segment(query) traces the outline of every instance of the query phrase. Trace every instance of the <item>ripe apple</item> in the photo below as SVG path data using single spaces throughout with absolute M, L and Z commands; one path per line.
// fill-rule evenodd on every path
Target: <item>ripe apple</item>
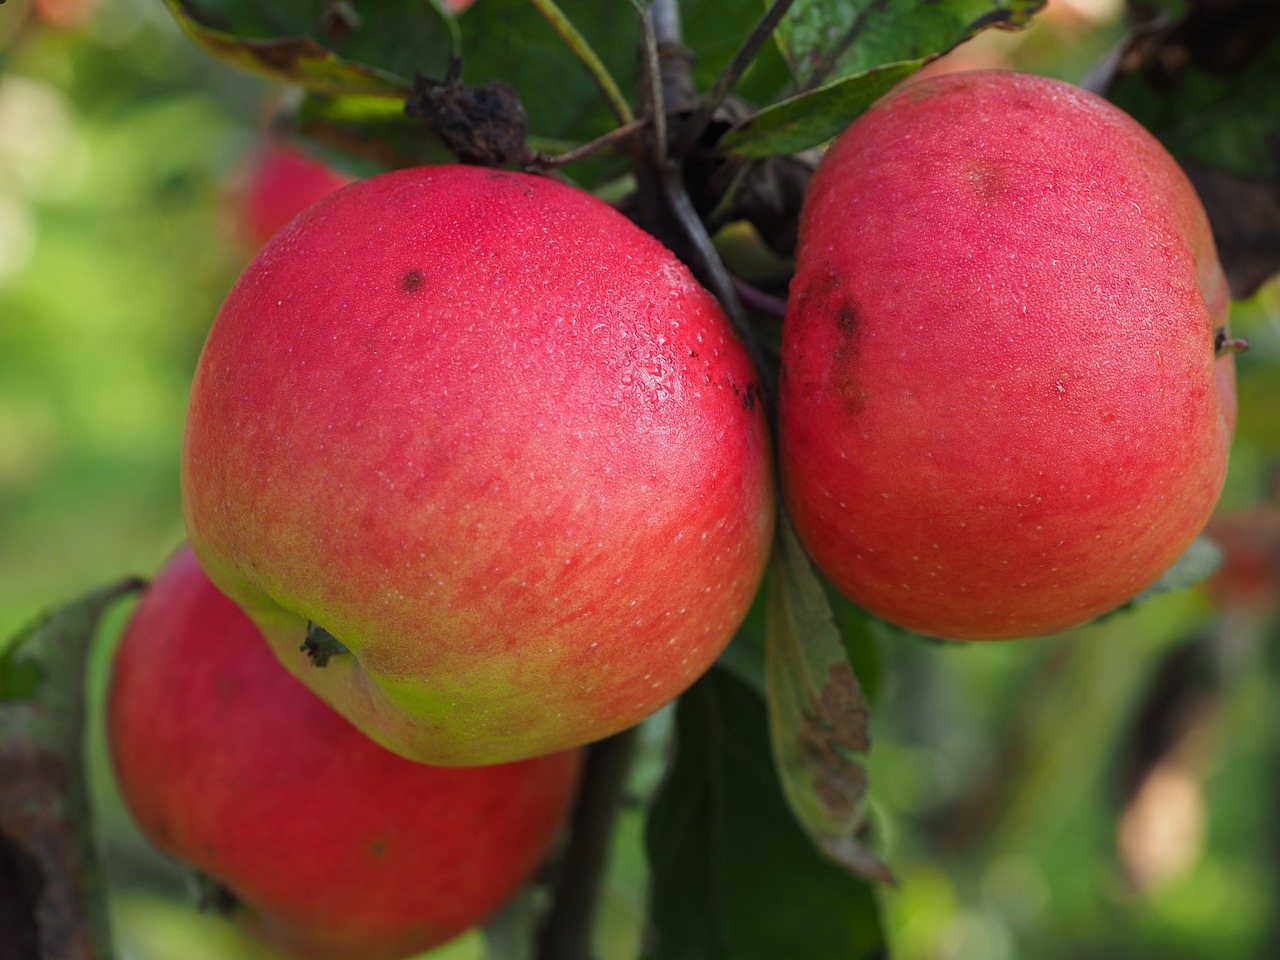
M 289 955 L 310 960 L 390 960 L 419 953 L 481 922 L 527 881 L 547 852 L 566 816 L 578 775 L 579 750 L 505 765 L 447 769 L 414 763 L 380 748 L 322 703 L 282 668 L 251 621 L 206 578 L 189 549 L 183 549 L 159 572 L 126 627 L 115 660 L 108 702 L 108 739 L 123 795 L 143 831 L 162 849 L 218 880 L 240 901 L 239 918 L 261 938 Z
M 349 183 L 352 179 L 293 147 L 273 142 L 265 146 L 254 158 L 240 206 L 243 231 L 256 250 L 295 216 L 321 198 Z
M 94 14 L 100 4 L 100 0 L 33 0 L 32 10 L 42 23 L 54 28 L 64 30 L 73 30 L 84 26 Z
M 184 510 L 192 543 L 210 577 L 254 618 L 288 668 L 366 733 L 397 752 L 425 762 L 464 765 L 512 760 L 578 745 L 631 726 L 678 695 L 713 662 L 744 617 L 763 572 L 774 520 L 768 434 L 754 368 L 716 303 L 670 252 L 599 199 L 550 179 L 473 167 L 445 166 L 398 171 L 355 183 L 312 206 L 267 244 L 236 284 L 213 325 L 194 378 L 183 457 Z M 350 651 L 315 667 L 299 647 L 321 629 Z
M 945 74 L 890 94 L 855 122 L 825 155 L 806 199 L 782 350 L 779 453 L 785 501 L 804 545 L 837 588 L 879 617 L 922 633 L 954 639 L 991 639 L 1046 634 L 1085 622 L 1137 596 L 1175 562 L 1206 523 L 1222 486 L 1235 415 L 1234 370 L 1229 351 L 1215 361 L 1215 334 L 1226 329 L 1229 295 L 1202 206 L 1174 160 L 1142 126 L 1100 98 L 1061 82 L 1008 72 Z

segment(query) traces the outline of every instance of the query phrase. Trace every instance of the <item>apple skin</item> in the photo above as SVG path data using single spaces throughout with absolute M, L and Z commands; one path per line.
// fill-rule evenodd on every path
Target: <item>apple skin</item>
M 395 960 L 444 942 L 485 919 L 525 883 L 545 856 L 565 820 L 578 779 L 580 750 L 492 767 L 443 768 L 414 763 L 380 748 L 326 706 L 282 668 L 251 621 L 208 580 L 186 547 L 174 556 L 151 584 L 126 627 L 115 658 L 108 702 L 108 741 L 123 794 L 140 827 L 160 848 L 220 881 L 242 902 L 237 917 L 255 934 L 287 954 L 308 960 Z
M 1206 523 L 1221 490 L 1235 417 L 1234 366 L 1229 352 L 1215 362 L 1215 329 L 1226 324 L 1230 298 L 1203 209 L 1184 174 L 1151 134 L 1109 103 L 1064 83 L 1010 72 L 986 71 L 937 76 L 889 95 L 855 122 L 825 155 L 806 199 L 782 348 L 779 453 L 783 497 L 801 539 L 822 571 L 852 600 L 886 620 L 924 634 L 953 639 L 997 639 L 1047 634 L 1081 624 L 1134 598 L 1172 565 Z
M 256 250 L 295 216 L 315 202 L 350 182 L 351 178 L 308 156 L 295 148 L 274 142 L 266 145 L 255 158 L 241 203 L 243 232 Z
M 319 202 L 275 236 L 241 276 L 215 321 L 195 375 L 184 444 L 183 489 L 188 533 L 205 569 L 258 623 L 287 667 L 368 735 L 405 756 L 429 763 L 465 765 L 513 760 L 579 745 L 631 726 L 677 696 L 713 662 L 743 619 L 763 573 L 775 515 L 767 427 L 754 368 L 715 301 L 670 252 L 607 205 L 577 189 L 543 178 L 461 165 L 404 170 L 360 181 Z M 351 650 L 316 669 L 299 648 L 310 620 Z

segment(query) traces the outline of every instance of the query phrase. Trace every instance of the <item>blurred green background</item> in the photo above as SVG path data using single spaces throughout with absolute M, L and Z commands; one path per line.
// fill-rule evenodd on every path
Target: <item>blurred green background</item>
M 1239 361 L 1241 420 L 1222 512 L 1225 528 L 1229 572 L 1212 585 L 1157 599 L 1068 636 L 1014 644 L 967 646 L 900 641 L 879 647 L 870 769 L 877 843 L 901 881 L 880 898 L 894 955 L 902 960 L 1011 960 L 1015 958 L 1275 958 L 1280 946 L 1280 667 L 1277 655 L 1280 543 L 1268 493 L 1280 455 L 1280 287 L 1274 282 L 1233 314 L 1234 330 L 1254 345 Z M 277 89 L 211 61 L 182 38 L 159 0 L 11 0 L 0 7 L 0 638 L 95 584 L 153 571 L 182 537 L 177 472 L 187 388 L 202 340 L 219 303 L 253 249 L 237 230 L 237 199 Z M 193 960 L 265 956 L 221 921 L 196 913 L 186 900 L 183 875 L 138 838 L 114 795 L 98 732 L 93 764 L 114 890 L 118 939 L 125 960 Z M 967 65 L 1005 64 L 1076 80 L 1121 36 L 1120 9 L 1112 0 L 1060 0 L 1034 29 L 1021 34 L 986 33 L 953 56 Z M 643 914 L 642 805 L 624 814 L 598 934 L 604 960 L 627 960 L 637 954 Z M 662 770 L 661 717 L 634 777 L 640 802 Z M 454 960 L 483 957 L 482 940 L 473 934 L 436 955 Z M 94 693 L 99 702 L 110 646 L 101 647 Z M 118 610 L 105 631 L 110 638 L 127 611 Z

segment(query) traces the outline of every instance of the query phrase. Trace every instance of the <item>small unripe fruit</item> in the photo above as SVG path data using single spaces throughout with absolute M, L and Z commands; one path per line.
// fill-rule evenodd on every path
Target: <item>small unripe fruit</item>
M 798 533 L 819 566 L 846 595 L 880 617 L 925 634 L 958 639 L 994 639 L 1044 634 L 1081 624 L 1135 597 L 1170 567 L 1205 525 L 1223 483 L 1235 412 L 1231 355 L 1215 360 L 1215 333 L 1226 324 L 1229 297 L 1203 208 L 1177 164 L 1150 134 L 1111 104 L 1069 85 L 1042 78 L 995 71 L 944 75 L 904 88 L 875 105 L 845 132 L 821 162 L 803 210 L 797 269 L 784 328 L 779 447 L 784 494 Z
M 211 584 L 186 548 L 155 578 L 127 626 L 115 659 L 108 706 L 108 737 L 122 792 L 141 829 L 162 849 L 223 883 L 241 904 L 236 917 L 275 948 L 304 960 L 393 960 L 426 951 L 484 920 L 531 877 L 567 816 L 578 774 L 578 750 L 492 768 L 437 768 L 408 761 L 375 745 L 284 671 L 251 621 Z
M 734 634 L 756 591 L 770 544 L 774 509 L 767 431 L 755 370 L 714 300 L 669 251 L 602 201 L 550 179 L 472 167 L 448 166 L 400 171 L 357 182 L 318 202 L 273 238 L 237 282 L 211 330 L 193 384 L 184 451 L 183 492 L 189 537 L 211 578 L 254 617 L 287 667 L 369 735 L 407 757 L 443 764 L 493 763 L 580 745 L 632 725 L 674 698 L 708 667 Z M 349 649 L 318 669 L 298 650 L 313 624 Z

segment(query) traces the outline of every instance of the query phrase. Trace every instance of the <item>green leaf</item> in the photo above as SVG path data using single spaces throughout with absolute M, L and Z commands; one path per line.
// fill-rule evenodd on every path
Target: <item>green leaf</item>
M 590 75 L 621 125 L 635 120 L 634 114 L 614 79 L 589 42 L 562 8 L 552 0 L 530 0 L 539 10 Z
M 988 27 L 1016 28 L 1026 25 L 1047 0 L 797 0 L 778 31 L 782 47 L 803 90 L 813 87 L 833 77 L 851 76 L 881 65 L 924 58 L 945 52 Z
M 1223 44 L 1211 35 L 1202 39 L 1205 51 L 1175 43 L 1166 45 L 1153 41 L 1151 50 L 1138 41 L 1125 58 L 1142 65 L 1116 78 L 1108 92 L 1109 98 L 1154 133 L 1179 162 L 1192 161 L 1240 175 L 1280 181 L 1280 34 L 1266 39 L 1253 34 L 1237 43 Z M 1237 49 L 1250 51 L 1233 62 L 1221 62 Z
M 874 68 L 837 81 L 777 103 L 760 111 L 727 133 L 718 143 L 725 152 L 748 158 L 762 158 L 774 155 L 794 153 L 822 143 L 837 135 L 895 85 L 918 70 L 927 61 L 916 59 Z
M 538 931 L 547 911 L 548 891 L 544 886 L 532 883 L 504 905 L 500 911 L 485 922 L 482 929 L 486 960 L 534 960 Z
M 0 864 L 18 862 L 24 865 L 15 874 L 0 875 L 5 895 L 0 900 L 0 926 L 19 951 L 38 943 L 41 956 L 110 958 L 112 950 L 104 887 L 98 869 L 84 756 L 86 664 L 99 621 L 111 603 L 141 587 L 140 581 L 127 580 L 101 588 L 57 611 L 5 647 L 0 663 L 0 796 Z
M 827 587 L 827 595 L 832 604 L 835 621 L 839 627 L 845 654 L 858 679 L 868 702 L 874 705 L 881 685 L 883 669 L 881 644 L 888 639 L 883 623 L 839 594 L 833 595 L 833 588 Z
M 38 663 L 27 661 L 19 661 L 14 657 L 7 655 L 0 656 L 0 703 L 7 701 L 31 700 L 35 697 L 44 678 L 44 672 Z
M 360 157 L 373 162 L 379 170 L 453 162 L 453 156 L 428 123 L 406 115 L 402 101 L 373 96 L 336 96 L 320 93 L 308 93 L 289 122 L 303 136 L 341 151 L 346 156 Z M 377 170 L 353 171 L 371 173 Z
M 885 948 L 873 889 L 819 854 L 795 821 L 783 797 L 770 758 L 766 710 L 758 694 L 727 671 L 714 668 L 679 699 L 676 715 L 677 746 L 674 764 L 652 805 L 647 824 L 646 845 L 652 871 L 650 914 L 652 932 L 644 960 L 775 960 L 792 957 L 807 960 L 869 960 L 883 956 Z
M 866 817 L 867 775 L 857 758 L 869 751 L 868 712 L 863 690 L 851 667 L 825 591 L 784 513 L 780 518 L 778 539 L 769 570 L 767 621 L 767 677 L 772 745 L 786 800 L 819 849 L 838 862 L 871 880 L 892 881 L 887 868 L 857 839 Z
M 480 0 L 460 18 L 465 82 L 473 86 L 501 79 L 516 88 L 529 118 L 530 135 L 584 143 L 612 129 L 618 124 L 587 69 L 530 0 Z M 624 92 L 636 89 L 636 54 L 641 34 L 633 6 L 625 0 L 561 0 L 559 8 Z
M 400 98 L 411 91 L 414 72 L 442 77 L 450 55 L 458 50 L 456 22 L 430 0 L 387 0 L 358 6 L 331 0 L 283 0 L 267 5 L 251 0 L 165 0 L 171 12 L 186 33 L 206 51 L 241 68 L 283 81 L 302 84 L 310 89 L 338 94 L 361 94 Z
M 681 0 L 680 7 L 684 42 L 693 55 L 693 80 L 697 91 L 707 91 L 730 62 L 767 5 L 760 0 Z M 750 102 L 761 104 L 773 101 L 793 78 L 777 44 L 767 43 L 735 87 L 735 91 Z
M 1180 558 L 1150 587 L 1135 598 L 1134 602 L 1140 602 L 1165 593 L 1186 589 L 1207 578 L 1215 572 L 1223 561 L 1222 551 L 1209 537 L 1202 535 L 1192 542 Z

